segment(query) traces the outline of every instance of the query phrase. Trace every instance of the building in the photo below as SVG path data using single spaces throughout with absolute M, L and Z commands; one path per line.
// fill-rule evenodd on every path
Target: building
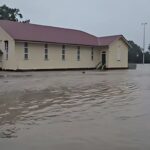
M 21 23 L 9 21 L 1 20 L 0 23 L 0 68 L 4 70 L 42 70 L 65 69 L 94 69 L 98 67 L 104 67 L 104 66 L 108 69 L 117 69 L 121 68 L 124 69 L 128 68 L 128 51 L 129 45 L 127 41 L 123 35 L 110 36 L 104 37 L 97 37 L 82 31 L 76 30 L 53 27 L 38 25 L 27 23 Z

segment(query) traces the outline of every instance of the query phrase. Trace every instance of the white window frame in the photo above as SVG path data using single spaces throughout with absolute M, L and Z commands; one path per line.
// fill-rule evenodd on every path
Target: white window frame
M 121 61 L 121 50 L 119 49 L 117 49 L 117 61 Z
M 80 46 L 78 46 L 77 49 L 77 61 L 80 61 Z
M 91 51 L 91 59 L 93 62 L 94 58 L 94 48 L 92 46 Z
M 45 44 L 44 47 L 45 48 L 44 51 L 44 58 L 45 60 L 49 60 L 48 53 L 48 44 Z
M 9 42 L 8 41 L 4 41 L 6 54 L 6 60 L 8 60 L 8 54 L 9 46 Z
M 65 61 L 66 57 L 65 59 L 66 51 L 66 46 L 64 45 L 62 45 L 62 61 Z
M 24 60 L 28 60 L 29 59 L 29 55 L 28 44 L 26 41 L 24 44 Z

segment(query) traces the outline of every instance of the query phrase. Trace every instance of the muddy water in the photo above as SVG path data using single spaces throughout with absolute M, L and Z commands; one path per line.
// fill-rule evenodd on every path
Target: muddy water
M 150 150 L 150 65 L 139 65 L 137 70 L 123 70 L 103 72 L 88 71 L 83 75 L 81 71 L 61 72 L 38 72 L 18 73 L 0 72 L 0 150 L 30 150 L 34 149 L 39 150 L 74 150 L 78 149 L 85 150 L 141 150 Z

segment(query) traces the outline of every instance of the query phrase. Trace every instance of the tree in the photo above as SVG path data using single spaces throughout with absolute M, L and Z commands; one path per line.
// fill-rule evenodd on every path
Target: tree
M 145 54 L 145 63 L 150 63 L 150 53 L 147 51 Z
M 15 8 L 9 8 L 8 6 L 4 5 L 0 7 L 0 20 L 4 20 L 17 21 L 18 23 L 19 19 L 22 19 L 23 17 L 23 15 L 21 14 L 19 9 Z M 27 21 L 22 21 L 25 23 L 30 22 L 30 20 L 25 20 Z
M 132 41 L 128 41 L 131 46 L 131 48 L 129 48 L 129 54 L 128 55 L 129 63 L 142 63 L 143 57 L 142 51 L 140 46 L 139 46 Z
M 150 53 L 150 45 L 149 43 L 148 50 Z

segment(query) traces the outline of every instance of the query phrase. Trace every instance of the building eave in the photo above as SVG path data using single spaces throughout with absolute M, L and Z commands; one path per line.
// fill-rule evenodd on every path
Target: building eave
M 42 41 L 37 41 L 29 40 L 25 40 L 15 39 L 15 42 L 23 42 L 36 43 L 45 43 L 59 45 L 64 45 L 77 46 L 82 46 L 95 47 L 102 47 L 98 45 L 91 45 L 93 44 L 89 45 L 85 44 L 81 44 L 67 43 L 56 42 Z

